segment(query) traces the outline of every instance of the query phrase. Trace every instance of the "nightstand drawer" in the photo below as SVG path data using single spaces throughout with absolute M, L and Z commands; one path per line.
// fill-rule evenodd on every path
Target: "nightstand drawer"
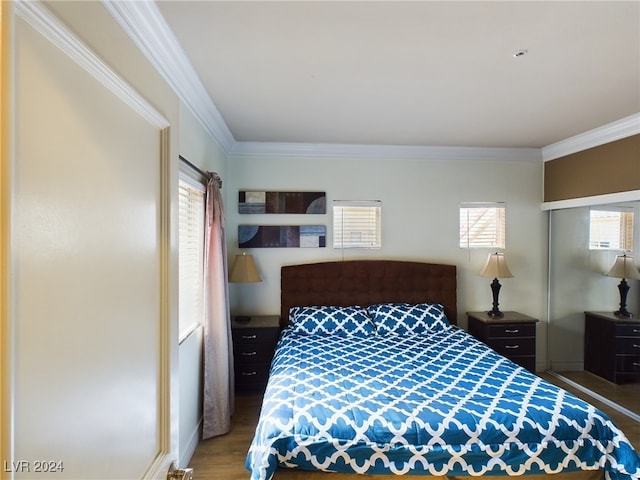
M 510 359 L 515 363 L 523 367 L 532 372 L 535 372 L 535 367 L 536 359 L 535 355 L 530 355 L 526 356 L 511 356 Z
M 235 378 L 236 386 L 242 388 L 258 388 L 263 387 L 267 382 L 270 365 L 271 364 L 268 363 L 264 364 L 253 364 L 239 365 L 235 367 Z
M 620 324 L 622 325 L 616 325 L 615 332 L 616 337 L 635 337 L 640 339 L 640 325 Z
M 615 340 L 615 348 L 616 354 L 623 354 L 640 355 L 640 338 L 628 337 L 616 337 Z
M 487 327 L 488 338 L 503 338 L 526 337 L 535 337 L 536 331 L 535 325 L 526 324 L 507 324 L 503 325 L 491 325 Z
M 277 328 L 237 328 L 232 331 L 234 344 L 242 344 L 259 343 L 276 344 L 279 332 Z
M 616 356 L 616 369 L 618 373 L 636 373 L 640 374 L 640 355 L 634 356 Z
M 273 345 L 272 343 L 249 343 L 245 344 L 237 343 L 234 346 L 234 358 L 236 364 L 261 363 L 270 363 L 274 352 Z
M 507 357 L 527 355 L 535 355 L 535 338 L 494 339 L 487 342 L 487 345 L 494 349 L 497 352 Z

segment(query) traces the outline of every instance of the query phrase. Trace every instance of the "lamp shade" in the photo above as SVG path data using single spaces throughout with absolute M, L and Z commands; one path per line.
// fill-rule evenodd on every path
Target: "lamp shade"
M 640 279 L 640 273 L 634 263 L 633 258 L 624 254 L 616 257 L 616 259 L 612 267 L 605 275 L 612 277 L 627 279 Z
M 503 253 L 496 252 L 489 255 L 486 263 L 484 267 L 480 273 L 481 276 L 493 278 L 509 278 L 513 276 L 508 267 Z
M 235 283 L 250 283 L 261 282 L 261 278 L 258 272 L 252 255 L 248 255 L 244 254 L 236 255 L 229 277 L 229 281 Z

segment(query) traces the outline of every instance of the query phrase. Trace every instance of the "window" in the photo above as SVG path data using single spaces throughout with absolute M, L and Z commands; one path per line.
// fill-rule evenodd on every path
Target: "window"
M 381 248 L 381 201 L 333 201 L 333 248 L 359 248 L 376 249 Z
M 505 223 L 506 210 L 505 203 L 501 202 L 494 202 L 490 203 L 461 203 L 460 208 L 460 248 L 496 248 L 505 249 L 506 226 Z
M 180 175 L 179 184 L 179 321 L 179 340 L 181 341 L 202 323 L 203 316 L 204 248 L 204 209 L 205 189 L 203 185 L 186 175 Z
M 618 207 L 613 207 L 595 207 L 590 209 L 590 224 L 589 249 L 596 250 L 600 249 L 607 250 L 632 250 L 633 242 L 633 212 L 632 208 Z

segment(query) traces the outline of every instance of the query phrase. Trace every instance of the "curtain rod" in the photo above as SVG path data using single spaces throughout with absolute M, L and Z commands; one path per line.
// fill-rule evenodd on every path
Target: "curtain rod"
M 204 171 L 181 155 L 179 155 L 179 159 L 183 162 L 190 168 L 199 174 L 207 179 L 209 179 L 213 176 L 210 172 Z

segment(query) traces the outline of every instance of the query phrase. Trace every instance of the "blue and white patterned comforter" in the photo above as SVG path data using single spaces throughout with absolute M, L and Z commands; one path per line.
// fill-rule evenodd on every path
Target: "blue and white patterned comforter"
M 297 335 L 288 330 L 283 332 L 274 358 L 258 426 L 246 462 L 254 480 L 270 479 L 278 466 L 327 471 L 429 475 L 514 475 L 604 469 L 609 479 L 626 480 L 640 478 L 640 459 L 625 436 L 604 413 L 567 392 L 548 383 L 496 353 L 459 328 L 452 327 L 440 332 L 407 336 L 399 335 L 377 336 Z

